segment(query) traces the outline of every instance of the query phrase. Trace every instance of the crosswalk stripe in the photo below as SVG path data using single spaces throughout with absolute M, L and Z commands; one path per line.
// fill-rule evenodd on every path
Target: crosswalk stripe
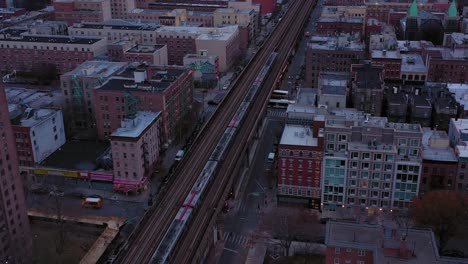
M 248 245 L 250 241 L 250 238 L 242 235 L 240 234 L 228 232 L 224 232 L 223 235 L 223 240 L 244 246 Z

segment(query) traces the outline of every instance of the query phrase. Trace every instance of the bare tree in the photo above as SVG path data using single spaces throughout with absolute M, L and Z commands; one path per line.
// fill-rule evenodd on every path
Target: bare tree
M 285 255 L 289 257 L 292 241 L 310 241 L 316 239 L 318 233 L 321 228 L 317 215 L 311 212 L 311 210 L 303 208 L 293 208 L 279 207 L 274 210 L 264 215 L 260 230 L 267 236 L 272 243 L 281 247 Z
M 61 255 L 64 251 L 64 249 L 67 237 L 66 234 L 66 222 L 64 218 L 63 209 L 63 203 L 62 199 L 63 193 L 54 185 L 49 195 L 52 201 L 49 206 L 49 211 L 52 216 L 55 217 L 55 221 L 57 229 L 55 231 L 54 244 L 55 242 L 55 250 L 58 255 Z

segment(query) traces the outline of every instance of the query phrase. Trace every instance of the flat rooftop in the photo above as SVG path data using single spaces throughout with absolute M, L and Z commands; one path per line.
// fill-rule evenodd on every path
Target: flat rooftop
M 153 31 L 159 28 L 160 27 L 152 23 L 137 24 L 129 23 L 128 22 L 124 24 L 120 24 L 116 23 L 114 24 L 106 23 L 81 23 L 75 24 L 69 28 L 77 29 L 79 28 L 92 29 L 100 29 L 109 28 L 115 30 L 132 30 L 149 31 Z
M 348 150 L 351 151 L 355 150 L 358 151 L 374 151 L 392 153 L 397 153 L 397 149 L 395 145 L 391 144 L 384 144 L 378 143 L 374 145 L 369 145 L 368 143 L 354 142 L 348 142 Z
M 26 105 L 31 108 L 36 109 L 47 107 L 55 107 L 62 108 L 65 102 L 65 97 L 61 91 L 47 92 L 39 92 L 35 90 L 22 88 L 5 88 L 5 93 L 9 104 L 13 104 Z
M 404 73 L 410 72 L 411 73 L 427 73 L 427 69 L 424 63 L 420 54 L 401 54 L 402 59 L 401 62 L 401 72 Z
M 292 125 L 286 124 L 280 141 L 280 145 L 285 145 L 306 146 L 313 147 L 318 146 L 318 142 L 317 138 L 314 138 L 312 130 L 308 126 Z
M 315 88 L 300 88 L 297 94 L 296 99 L 296 104 L 299 105 L 307 105 L 314 106 L 315 104 L 316 99 L 317 95 L 317 89 Z
M 456 129 L 461 132 L 466 133 L 468 133 L 468 119 L 463 119 L 459 118 L 457 121 L 455 118 L 451 118 L 451 123 L 454 123 Z
M 128 138 L 137 138 L 141 136 L 143 132 L 153 124 L 157 119 L 160 115 L 160 112 L 141 111 L 137 113 L 135 117 L 131 119 L 124 119 L 122 122 L 122 126 L 114 131 L 111 135 L 111 137 Z
M 101 40 L 101 38 L 81 37 L 60 36 L 58 35 L 23 35 L 19 38 L 7 38 L 5 37 L 2 39 L 0 35 L 0 41 L 25 42 L 44 43 L 74 44 L 91 45 Z
M 355 36 L 347 34 L 343 34 L 336 37 L 320 36 L 315 35 L 310 38 L 308 44 L 308 48 L 318 50 L 337 50 L 358 51 L 364 51 L 365 45 L 359 41 L 361 40 Z
M 94 141 L 78 141 L 74 140 L 72 141 L 68 141 L 56 151 L 43 161 L 41 165 L 48 167 L 59 168 L 74 170 L 87 170 L 92 171 L 98 169 L 98 166 L 96 162 L 97 158 L 108 148 L 108 144 L 106 144 Z
M 35 110 L 32 110 L 32 111 L 29 116 L 24 116 L 20 121 L 18 125 L 25 127 L 32 127 L 42 122 L 47 119 L 51 116 L 55 114 L 55 113 L 60 110 L 54 109 L 39 109 Z
M 453 149 L 449 147 L 449 138 L 447 134 L 443 131 L 436 131 L 429 129 L 425 129 L 423 133 L 422 142 L 423 149 L 422 156 L 424 160 L 440 161 L 449 162 L 457 162 L 457 158 Z
M 202 27 L 176 26 L 166 26 L 162 27 L 157 30 L 158 33 L 165 33 L 174 34 L 172 33 L 181 34 L 185 34 L 194 35 L 199 40 L 227 40 L 232 37 L 232 36 L 238 29 L 238 25 L 230 25 L 232 26 L 227 26 L 219 28 Z
M 112 90 L 135 91 L 141 91 L 151 93 L 161 93 L 165 91 L 169 87 L 172 82 L 163 82 L 151 81 L 138 84 L 134 82 L 134 78 L 118 78 L 114 77 L 109 79 L 106 83 L 97 89 L 104 90 Z
M 468 110 L 468 84 L 454 83 L 449 83 L 448 82 L 447 87 L 449 89 L 450 93 L 452 93 L 457 102 L 461 105 L 463 105 L 465 111 Z
M 323 94 L 332 95 L 346 95 L 347 86 L 349 78 L 349 75 L 346 73 L 323 72 L 322 72 L 319 79 L 320 80 L 319 85 Z
M 123 70 L 128 63 L 126 62 L 119 62 L 97 61 L 88 61 L 81 64 L 76 68 L 72 71 L 68 72 L 64 74 L 65 76 L 72 75 L 82 75 L 90 77 L 100 77 L 107 78 Z
M 14 27 L 11 27 L 7 28 L 0 30 L 0 34 L 11 35 L 9 36 L 20 37 L 23 33 L 27 33 L 29 30 L 24 28 Z
M 373 263 L 397 264 L 398 263 L 418 264 L 429 263 L 433 264 L 452 263 L 468 263 L 467 259 L 458 258 L 440 257 L 438 253 L 437 244 L 434 235 L 430 230 L 422 229 L 402 229 L 390 224 L 385 225 L 377 224 L 372 225 L 343 222 L 327 221 L 325 243 L 328 246 L 369 250 L 373 252 Z M 402 242 L 401 238 L 407 232 L 406 241 Z
M 141 44 L 133 47 L 126 51 L 128 53 L 153 53 L 158 50 L 164 47 L 165 45 L 158 44 L 152 45 L 145 45 Z
M 372 50 L 371 55 L 372 59 L 401 59 L 402 56 L 401 55 L 399 51 L 391 50 L 384 51 L 382 50 Z
M 458 145 L 456 145 L 455 148 L 456 152 L 457 152 L 459 157 L 462 158 L 468 158 L 468 146 Z
M 320 23 L 329 23 L 338 22 L 353 23 L 362 24 L 363 22 L 363 18 L 357 17 L 320 17 L 317 22 Z

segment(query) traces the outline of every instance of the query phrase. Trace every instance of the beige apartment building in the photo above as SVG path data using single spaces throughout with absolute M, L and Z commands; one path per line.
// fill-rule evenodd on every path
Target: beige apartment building
M 134 40 L 138 44 L 156 44 L 156 30 L 158 26 L 151 24 L 138 24 L 126 23 L 122 22 L 121 24 L 93 23 L 77 23 L 67 29 L 70 36 L 83 36 L 94 37 L 107 38 L 108 43 L 114 43 L 118 42 L 122 40 Z
M 157 30 L 157 43 L 167 45 L 169 65 L 173 64 L 182 65 L 184 56 L 188 54 L 196 54 L 202 50 L 206 51 L 208 55 L 216 55 L 219 59 L 219 70 L 222 72 L 227 70 L 234 65 L 240 54 L 239 43 L 240 45 L 240 36 L 238 26 L 229 26 L 221 28 L 182 27 L 162 27 Z
M 215 27 L 222 27 L 228 25 L 232 25 L 249 26 L 249 39 L 253 39 L 254 35 L 257 30 L 258 24 L 256 21 L 257 17 L 255 11 L 252 9 L 244 9 L 224 8 L 216 9 L 213 13 L 213 22 Z
M 367 7 L 365 6 L 325 6 L 322 11 L 321 16 L 322 17 L 347 18 L 366 18 L 366 13 Z

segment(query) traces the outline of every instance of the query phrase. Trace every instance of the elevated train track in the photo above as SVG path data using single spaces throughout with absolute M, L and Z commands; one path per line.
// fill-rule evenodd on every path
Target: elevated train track
M 236 81 L 235 88 L 230 91 L 226 98 L 198 136 L 182 161 L 176 169 L 174 175 L 156 203 L 145 215 L 117 256 L 115 263 L 145 263 L 156 262 L 155 252 L 184 204 L 190 192 L 206 167 L 214 150 L 248 92 L 252 84 L 272 53 L 276 49 L 279 53 L 278 59 L 283 63 L 289 55 L 289 51 L 300 32 L 313 4 L 311 0 L 296 0 L 291 2 L 291 6 L 281 22 L 250 63 Z M 203 205 L 195 212 L 197 217 L 192 217 L 192 224 L 193 228 L 185 229 L 184 239 L 179 242 L 175 252 L 169 260 L 173 263 L 187 263 L 192 261 L 198 244 L 202 238 L 210 222 L 219 211 L 220 207 L 220 199 L 224 194 L 226 187 L 232 180 L 227 170 L 235 168 L 238 161 L 234 159 L 226 159 L 220 172 L 208 189 L 209 191 L 203 199 Z M 258 113 L 264 113 L 268 96 L 272 89 L 260 89 L 256 100 L 245 120 L 246 125 L 238 133 L 236 137 L 237 142 L 249 139 L 259 121 Z M 246 141 L 241 147 L 233 147 L 228 152 L 229 157 L 235 157 L 244 151 Z M 280 70 L 281 65 L 275 64 L 273 68 L 274 73 Z M 267 81 L 266 87 L 272 87 L 273 78 Z
M 239 158 L 247 153 L 258 127 L 264 119 L 264 115 L 268 100 L 271 94 L 276 78 L 271 78 L 263 84 L 263 88 L 252 102 L 250 113 L 244 121 L 242 129 L 238 131 L 237 138 L 233 143 L 231 149 L 226 153 L 226 157 L 205 199 L 205 202 L 195 216 L 190 229 L 188 229 L 184 238 L 174 253 L 170 263 L 196 263 L 198 259 L 195 253 L 202 243 L 212 237 L 212 233 L 210 233 L 210 226 L 215 225 L 216 214 L 222 206 L 228 190 L 238 171 L 242 166 L 243 159 Z M 293 18 L 291 24 L 287 24 L 286 30 L 291 31 L 284 34 L 284 39 L 277 47 L 277 64 L 271 70 L 270 77 L 276 77 L 281 72 L 281 68 L 286 62 L 298 36 L 302 34 L 302 28 L 316 2 L 308 0 L 308 4 L 300 3 L 296 6 L 292 6 L 291 8 L 297 7 L 303 9 Z M 217 207 L 217 211 L 212 209 Z M 220 238 L 222 234 L 217 234 Z

